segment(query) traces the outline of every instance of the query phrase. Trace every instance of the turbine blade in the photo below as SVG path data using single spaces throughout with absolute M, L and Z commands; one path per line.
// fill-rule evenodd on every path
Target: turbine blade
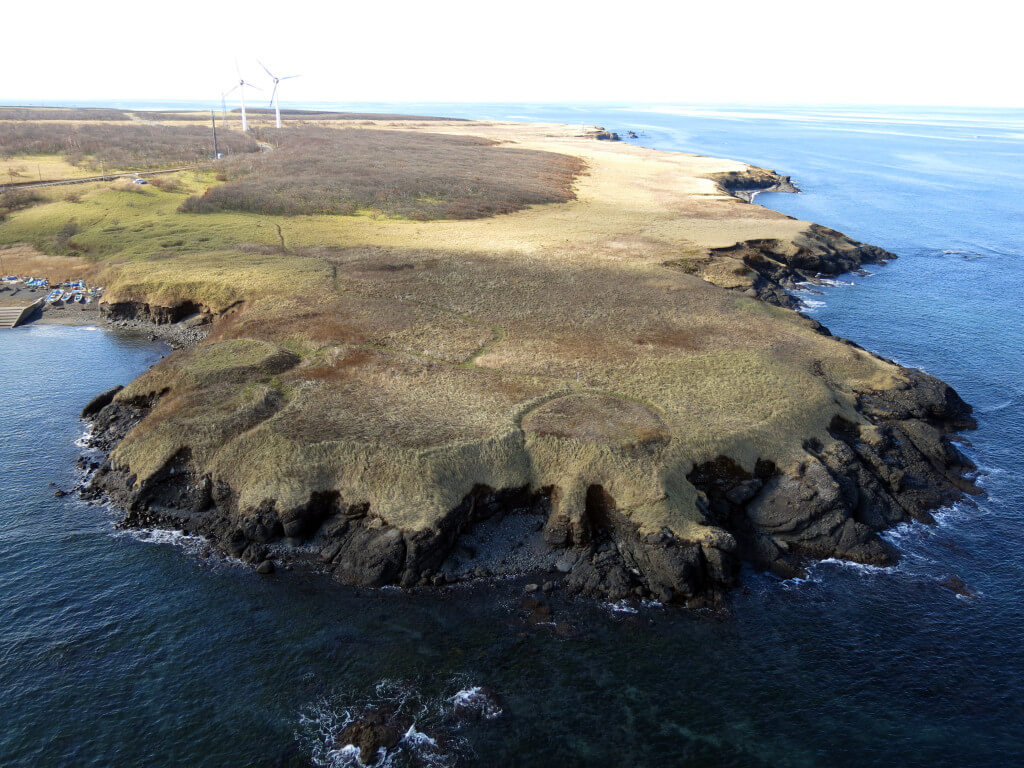
M 293 79 L 302 76 L 300 75 L 291 75 L 293 76 L 288 76 L 280 78 L 278 79 L 281 80 Z
M 274 76 L 270 71 L 261 61 L 257 59 L 257 61 L 267 74 L 272 78 L 274 78 Z
M 269 106 L 273 106 L 277 90 L 277 84 L 276 82 L 273 90 L 271 94 Z

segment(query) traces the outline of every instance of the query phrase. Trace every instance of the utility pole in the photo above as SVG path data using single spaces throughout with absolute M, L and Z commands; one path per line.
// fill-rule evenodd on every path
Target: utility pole
M 215 118 L 215 114 L 214 110 L 211 110 L 211 120 L 213 131 L 214 155 L 214 160 L 218 160 L 219 156 L 216 127 Z

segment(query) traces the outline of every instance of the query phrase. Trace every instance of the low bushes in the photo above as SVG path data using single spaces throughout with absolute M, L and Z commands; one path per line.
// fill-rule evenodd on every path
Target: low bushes
M 228 158 L 221 170 L 228 183 L 210 188 L 204 195 L 189 197 L 179 209 L 184 212 L 203 213 L 230 210 L 273 215 L 318 214 L 352 214 L 365 209 L 413 219 L 470 219 L 512 212 L 535 204 L 565 202 L 574 198 L 573 182 L 584 166 L 578 158 L 541 151 L 502 147 L 491 141 L 473 137 L 415 132 L 304 127 L 287 129 L 278 134 L 274 152 Z
M 36 203 L 46 199 L 33 189 L 11 189 L 0 194 L 0 209 L 7 213 L 27 208 Z
M 172 126 L 128 124 L 31 122 L 0 122 L 0 157 L 46 154 L 62 155 L 72 163 L 95 169 L 140 169 L 198 162 L 211 159 L 213 152 L 211 132 L 206 126 Z M 252 136 L 224 130 L 218 134 L 219 149 L 228 154 L 257 152 L 259 148 Z

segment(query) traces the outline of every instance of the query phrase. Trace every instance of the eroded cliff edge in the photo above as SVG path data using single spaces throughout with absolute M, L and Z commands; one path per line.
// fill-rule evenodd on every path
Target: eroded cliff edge
M 93 442 L 110 457 L 93 475 L 86 495 L 107 496 L 125 510 L 124 525 L 186 528 L 253 563 L 285 560 L 325 567 L 347 584 L 414 586 L 513 573 L 551 572 L 572 591 L 614 599 L 651 596 L 664 601 L 703 602 L 734 586 L 742 561 L 789 576 L 810 558 L 836 557 L 882 565 L 895 557 L 877 532 L 902 520 L 929 520 L 929 511 L 971 492 L 970 465 L 948 438 L 973 424 L 969 407 L 943 382 L 872 355 L 792 311 L 786 285 L 893 257 L 838 233 L 749 205 L 730 195 L 750 176 L 768 183 L 775 175 L 706 158 L 679 159 L 629 147 L 596 149 L 564 140 L 548 149 L 575 150 L 588 165 L 574 201 L 459 227 L 445 224 L 413 237 L 387 222 L 344 243 L 296 247 L 286 257 L 327 268 L 331 287 L 306 297 L 250 295 L 222 306 L 204 299 L 203 286 L 185 291 L 189 309 L 209 314 L 214 332 L 200 347 L 181 350 L 94 409 Z M 125 273 L 108 294 L 112 313 L 168 320 L 182 314 L 180 302 Z

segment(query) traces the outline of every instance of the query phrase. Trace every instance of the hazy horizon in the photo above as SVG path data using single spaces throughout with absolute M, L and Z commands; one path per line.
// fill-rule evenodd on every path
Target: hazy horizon
M 271 90 L 260 60 L 278 75 L 302 75 L 281 85 L 281 104 L 332 101 L 348 103 L 475 103 L 918 106 L 1024 108 L 1024 94 L 1009 81 L 1016 68 L 1016 25 L 1005 5 L 983 0 L 972 4 L 970 14 L 945 15 L 932 4 L 867 1 L 853 7 L 787 0 L 768 5 L 744 0 L 715 7 L 648 4 L 635 11 L 610 13 L 527 0 L 513 9 L 485 7 L 460 0 L 427 5 L 394 0 L 367 7 L 326 8 L 301 0 L 283 7 L 259 0 L 248 5 L 246 15 L 195 0 L 182 0 L 171 15 L 119 0 L 86 6 L 63 1 L 44 6 L 19 5 L 6 11 L 7 30 L 24 30 L 4 41 L 9 61 L 16 63 L 15 76 L 0 83 L 0 101 L 7 103 L 114 100 L 177 100 L 213 102 L 237 83 L 236 59 L 244 77 L 264 90 L 246 94 L 251 106 L 267 106 Z

